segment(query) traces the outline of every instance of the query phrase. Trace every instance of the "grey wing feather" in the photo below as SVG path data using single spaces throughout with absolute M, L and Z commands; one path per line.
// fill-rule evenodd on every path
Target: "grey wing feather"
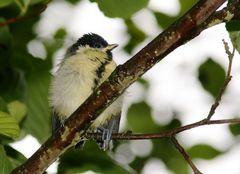
M 120 113 L 113 117 L 104 127 L 105 128 L 109 130 L 112 130 L 112 134 L 117 133 L 119 132 L 119 128 L 121 115 L 121 111 Z
M 52 133 L 53 135 L 62 124 L 62 122 L 59 118 L 58 114 L 54 111 L 53 110 L 52 117 Z

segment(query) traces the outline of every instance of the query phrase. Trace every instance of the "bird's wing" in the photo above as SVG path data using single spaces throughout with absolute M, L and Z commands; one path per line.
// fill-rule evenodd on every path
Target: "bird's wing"
M 58 128 L 62 125 L 62 122 L 59 118 L 58 114 L 54 111 L 52 113 L 52 134 L 54 134 Z
M 112 130 L 112 134 L 117 133 L 119 132 L 119 128 L 121 115 L 121 112 L 119 112 L 119 113 L 112 117 L 110 121 L 106 124 L 107 125 L 103 127 L 107 128 L 105 129 Z

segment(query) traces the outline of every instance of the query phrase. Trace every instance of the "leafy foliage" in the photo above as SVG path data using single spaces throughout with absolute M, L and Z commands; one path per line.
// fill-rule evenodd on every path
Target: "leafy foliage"
M 1 0 L 0 3 L 0 7 L 4 7 L 12 3 L 14 1 L 12 0 Z
M 18 166 L 23 163 L 26 159 L 24 155 L 14 149 L 10 146 L 5 145 L 4 148 L 5 151 L 7 156 L 11 163 L 13 168 L 17 167 Z
M 199 73 L 198 77 L 204 89 L 206 90 L 215 97 L 216 97 L 217 94 L 224 82 L 225 76 L 225 72 L 223 68 L 218 64 L 211 59 L 210 58 L 200 66 L 198 71 Z
M 233 125 L 229 125 L 229 129 L 234 136 L 239 136 L 240 134 L 240 126 L 236 124 L 237 125 L 231 124 Z
M 186 13 L 186 11 L 190 9 L 193 5 L 197 3 L 197 0 L 179 0 L 180 6 L 181 7 L 179 15 L 184 15 L 182 14 Z
M 130 36 L 130 38 L 128 44 L 123 48 L 129 53 L 131 53 L 134 48 L 146 38 L 146 34 L 140 29 L 136 26 L 132 20 L 125 20 L 125 21 L 127 28 L 128 33 Z
M 141 158 L 139 157 L 135 158 L 135 160 L 129 165 L 133 168 L 138 172 L 142 171 L 145 163 L 152 158 L 154 158 L 161 159 L 165 164 L 168 169 L 176 173 L 184 174 L 188 173 L 188 169 L 186 163 L 182 157 L 174 147 L 170 141 L 170 140 L 165 139 L 163 140 L 152 140 L 153 146 L 153 148 L 150 154 L 146 157 Z M 169 130 L 176 127 L 181 126 L 181 124 L 178 120 L 174 119 L 173 121 L 168 124 L 163 126 L 159 126 L 158 132 Z M 144 124 L 141 126 L 146 127 Z
M 149 81 L 145 80 L 144 78 L 140 78 L 140 80 L 139 78 L 137 82 L 139 82 L 145 89 L 149 89 L 150 83 L 149 85 Z
M 155 11 L 154 10 L 154 14 L 156 18 L 158 25 L 164 29 L 167 28 L 170 24 L 174 22 L 177 17 L 173 16 L 175 17 L 169 16 L 161 12 Z
M 216 149 L 211 146 L 204 144 L 199 144 L 194 146 L 193 146 L 189 149 L 187 151 L 189 155 L 193 158 L 212 159 L 221 154 L 222 152 Z
M 230 37 L 233 45 L 240 54 L 240 20 L 234 20 L 236 21 L 231 21 L 226 24 L 226 29 L 228 30 L 229 34 Z
M 13 169 L 10 161 L 7 156 L 3 146 L 1 144 L 0 147 L 0 171 L 2 174 L 6 174 L 10 173 L 12 169 Z
M 18 137 L 20 133 L 20 129 L 19 127 L 16 119 L 7 113 L 3 112 L 0 111 L 0 134 L 3 135 L 4 135 L 11 138 L 16 138 Z
M 129 126 L 132 130 L 134 132 L 146 132 L 144 133 L 156 132 L 158 129 L 158 127 L 154 122 L 151 117 L 151 112 L 150 114 L 151 109 L 150 108 L 145 102 L 140 102 L 142 103 L 134 104 L 128 109 L 128 120 Z M 138 120 L 138 122 L 136 122 L 136 117 Z
M 196 4 L 197 0 L 179 0 L 180 5 L 180 9 L 179 13 L 175 16 L 171 16 L 166 14 L 159 11 L 153 11 L 153 13 L 155 16 L 158 24 L 161 28 L 165 29 L 177 19 L 181 16 L 195 4 Z
M 97 2 L 100 9 L 106 16 L 111 17 L 129 18 L 136 12 L 143 8 L 147 6 L 148 2 L 148 0 L 113 0 L 115 1 L 109 0 L 100 1 L 96 0 L 90 0 L 93 2 Z
M 0 145 L 0 170 L 1 174 L 9 174 L 14 168 L 18 166 L 26 160 L 26 158 L 20 153 L 14 149 L 9 146 L 6 146 Z
M 50 127 L 50 112 L 48 102 L 48 92 L 50 81 L 50 76 L 49 72 L 41 72 L 33 74 L 31 77 L 28 78 L 27 87 L 28 94 L 27 98 L 26 103 L 28 107 L 28 116 L 23 124 L 23 127 L 26 131 L 27 132 L 31 134 L 35 137 L 41 142 L 43 142 L 49 137 L 51 128 Z M 36 87 L 37 85 L 38 89 L 36 91 Z M 37 126 L 34 124 L 38 122 Z M 44 129 L 41 128 L 44 127 Z
M 27 112 L 27 108 L 25 104 L 19 101 L 13 101 L 11 102 L 7 105 L 9 113 L 13 116 L 14 116 L 18 123 L 20 123 L 26 114 Z
M 58 171 L 59 171 L 59 174 L 68 173 L 77 173 L 87 171 L 90 169 L 95 172 L 98 173 L 104 173 L 109 174 L 113 172 L 113 171 L 120 174 L 126 174 L 130 173 L 128 171 L 117 164 L 104 152 L 100 150 L 96 144 L 97 143 L 89 142 L 82 148 L 84 149 L 75 149 L 73 148 L 68 150 L 68 152 L 63 155 L 60 159 L 60 163 Z

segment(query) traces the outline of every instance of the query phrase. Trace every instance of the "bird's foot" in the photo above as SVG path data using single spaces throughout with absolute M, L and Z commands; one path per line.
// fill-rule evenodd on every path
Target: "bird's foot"
M 100 126 L 97 130 L 97 132 L 102 134 L 102 135 L 101 139 L 97 140 L 97 142 L 100 148 L 101 149 L 105 151 L 105 150 L 109 149 L 111 140 L 112 133 L 111 130 L 101 127 Z

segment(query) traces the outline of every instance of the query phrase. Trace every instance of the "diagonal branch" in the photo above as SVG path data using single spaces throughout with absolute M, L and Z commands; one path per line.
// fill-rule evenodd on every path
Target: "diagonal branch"
M 163 138 L 167 138 L 171 139 L 172 142 L 177 150 L 179 151 L 190 166 L 195 174 L 202 174 L 194 164 L 185 150 L 179 143 L 175 137 L 176 135 L 177 134 L 183 131 L 194 128 L 204 125 L 214 124 L 235 123 L 240 123 L 240 119 L 215 120 L 210 120 L 213 115 L 214 115 L 215 111 L 219 105 L 219 104 L 224 93 L 231 79 L 231 69 L 234 55 L 235 51 L 235 47 L 231 53 L 229 48 L 228 43 L 223 40 L 224 47 L 229 60 L 226 79 L 225 79 L 224 83 L 217 96 L 213 105 L 212 105 L 208 115 L 206 119 L 181 127 L 177 128 L 164 132 L 152 134 L 135 134 L 127 133 L 117 134 L 113 135 L 112 139 L 128 139 L 126 140 L 133 139 L 153 139 L 157 138 L 158 139 Z M 88 133 L 87 135 L 89 139 L 101 140 L 102 134 L 94 133 Z
M 235 51 L 235 47 L 231 53 L 229 49 L 228 43 L 223 40 L 224 47 L 229 60 L 227 72 L 227 75 L 224 83 L 217 96 L 213 105 L 212 105 L 207 117 L 206 118 L 202 120 L 188 125 L 173 129 L 169 131 L 159 133 L 147 134 L 138 134 L 124 133 L 114 134 L 112 138 L 113 139 L 123 140 L 123 139 L 127 140 L 134 139 L 134 140 L 139 139 L 155 139 L 166 138 L 170 138 L 181 132 L 194 128 L 205 125 L 218 124 L 227 124 L 225 123 L 234 124 L 238 124 L 240 123 L 240 119 L 234 119 L 210 120 L 218 106 L 225 91 L 232 77 L 231 74 L 231 69 L 234 55 Z M 101 134 L 93 133 L 88 133 L 87 136 L 91 139 L 101 139 L 102 135 Z
M 111 75 L 108 80 L 103 83 L 70 117 L 66 122 L 64 126 L 59 129 L 55 135 L 51 137 L 23 164 L 12 172 L 12 174 L 29 174 L 33 173 L 35 174 L 42 173 L 50 164 L 56 160 L 58 156 L 68 148 L 76 143 L 82 134 L 89 126 L 92 120 L 96 119 L 98 115 L 120 95 L 124 92 L 124 90 L 154 65 L 161 60 L 169 53 L 189 40 L 197 36 L 202 30 L 206 29 L 206 27 L 201 29 L 198 33 L 193 34 L 198 28 L 201 25 L 227 0 L 201 0 L 181 18 L 173 24 L 123 65 L 118 66 L 114 72 Z M 239 4 L 240 0 L 235 0 L 229 5 Z M 234 15 L 228 19 L 230 20 Z
M 201 173 L 192 161 L 187 153 L 183 147 L 179 144 L 178 140 L 174 137 L 172 137 L 171 140 L 177 150 L 182 154 L 184 158 L 188 163 L 192 169 L 194 173 L 195 174 L 204 174 L 202 173 Z

